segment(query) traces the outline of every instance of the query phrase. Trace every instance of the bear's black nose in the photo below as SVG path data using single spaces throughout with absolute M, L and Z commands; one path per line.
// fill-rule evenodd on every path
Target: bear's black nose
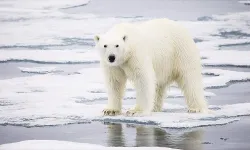
M 111 63 L 113 63 L 115 60 L 115 55 L 109 55 L 109 57 L 108 58 Z

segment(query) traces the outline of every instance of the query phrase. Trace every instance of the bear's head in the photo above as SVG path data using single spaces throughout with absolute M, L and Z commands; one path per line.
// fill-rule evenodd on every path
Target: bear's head
M 94 38 L 96 46 L 95 46 L 100 52 L 101 58 L 103 62 L 110 66 L 119 66 L 126 62 L 128 59 L 129 53 L 127 48 L 127 37 L 126 35 L 122 33 L 112 32 L 113 33 L 109 32 L 108 33 L 101 35 L 96 35 Z

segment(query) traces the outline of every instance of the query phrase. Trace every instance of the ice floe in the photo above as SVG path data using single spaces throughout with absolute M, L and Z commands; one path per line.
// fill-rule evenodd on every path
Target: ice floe
M 246 1 L 239 1 L 239 3 L 242 3 L 246 5 L 250 5 L 250 1 L 248 0 L 244 0 Z
M 207 59 L 203 59 L 202 62 L 204 65 L 211 66 L 231 66 L 246 67 L 250 67 L 250 51 L 234 51 L 220 50 L 218 51 L 202 51 L 201 54 L 202 56 L 206 58 Z
M 73 101 L 67 100 L 60 97 L 54 97 L 54 99 L 49 99 L 49 96 L 41 98 L 40 99 L 36 96 L 27 96 L 27 100 L 31 101 L 31 99 L 35 97 L 36 103 L 30 104 L 23 104 L 25 99 L 21 100 L 21 102 L 15 105 L 2 107 L 2 111 L 0 117 L 0 124 L 7 125 L 16 125 L 30 127 L 37 126 L 41 126 L 62 125 L 76 123 L 88 123 L 94 121 L 104 121 L 125 123 L 140 124 L 153 125 L 166 128 L 189 128 L 205 126 L 217 125 L 221 125 L 233 122 L 238 121 L 240 116 L 246 116 L 250 115 L 250 103 L 235 104 L 222 106 L 209 106 L 213 111 L 211 114 L 187 113 L 186 107 L 174 104 L 166 103 L 165 104 L 163 112 L 154 113 L 150 116 L 138 117 L 128 117 L 123 114 L 119 116 L 111 117 L 106 117 L 102 116 L 102 111 L 104 107 L 105 109 L 105 104 L 92 104 L 76 103 Z M 133 105 L 123 105 L 123 113 L 130 108 L 134 106 Z M 61 100 L 55 100 L 59 98 Z
M 163 113 L 155 113 L 151 116 L 143 117 L 127 117 L 123 116 L 113 117 L 103 117 L 101 113 L 107 100 L 107 95 L 104 88 L 101 70 L 100 68 L 86 68 L 78 71 L 81 74 L 65 75 L 52 74 L 38 75 L 2 80 L 0 80 L 1 93 L 0 98 L 0 124 L 5 124 L 25 126 L 37 126 L 56 125 L 76 123 L 84 123 L 94 121 L 110 121 L 132 123 L 153 124 L 161 127 L 176 128 L 181 128 L 202 126 L 224 124 L 239 120 L 238 116 L 245 115 L 249 115 L 249 103 L 240 104 L 236 104 L 225 106 L 209 106 L 213 109 L 215 109 L 213 114 L 190 114 L 186 112 L 186 106 L 168 103 L 165 104 Z M 204 69 L 203 74 L 213 75 L 211 76 L 204 76 L 204 82 L 205 88 L 218 87 L 226 86 L 230 82 L 235 81 L 250 80 L 250 73 L 246 72 L 239 72 L 216 69 Z M 128 83 L 126 94 L 124 100 L 124 106 L 123 111 L 133 106 L 135 102 L 135 92 L 132 85 Z M 168 92 L 168 97 L 183 97 L 182 92 L 173 85 Z M 214 94 L 208 91 L 204 91 L 206 96 L 214 96 Z
M 20 72 L 30 73 L 45 74 L 49 73 L 53 73 L 62 72 L 62 70 L 55 69 L 57 68 L 55 67 L 47 66 L 49 67 L 33 67 L 29 68 L 21 67 L 17 67 L 22 71 Z

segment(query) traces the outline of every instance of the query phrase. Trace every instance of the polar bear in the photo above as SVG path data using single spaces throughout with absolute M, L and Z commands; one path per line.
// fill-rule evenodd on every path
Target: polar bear
M 107 108 L 103 111 L 105 115 L 117 115 L 121 113 L 122 101 L 125 90 L 126 81 L 129 80 L 134 84 L 136 92 L 136 103 L 135 107 L 125 113 L 130 116 L 135 115 L 148 115 L 152 112 L 158 112 L 162 109 L 165 92 L 172 82 L 176 82 L 181 90 L 183 91 L 188 108 L 188 112 L 208 112 L 208 108 L 204 96 L 203 85 L 201 71 L 202 70 L 199 52 L 189 32 L 181 25 L 174 21 L 167 19 L 154 19 L 152 20 L 134 23 L 121 23 L 115 25 L 105 33 L 94 37 L 95 46 L 100 52 L 100 63 L 104 71 L 105 81 L 106 89 L 107 87 L 108 101 Z

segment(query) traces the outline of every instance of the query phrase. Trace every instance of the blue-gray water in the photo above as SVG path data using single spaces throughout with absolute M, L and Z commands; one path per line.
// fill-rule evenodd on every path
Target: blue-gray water
M 8 126 L 6 127 L 0 127 L 0 133 L 2 136 L 1 143 L 14 142 L 25 140 L 63 140 L 96 144 L 108 146 L 139 146 L 143 147 L 148 146 L 168 147 L 189 150 L 215 150 L 226 149 L 249 150 L 250 144 L 249 142 L 250 138 L 249 132 L 250 118 L 245 118 L 241 121 L 223 126 L 218 126 L 185 130 L 180 130 L 162 129 L 149 126 L 137 126 L 122 124 L 107 124 L 100 123 L 82 124 L 40 128 L 29 128 Z
M 214 14 L 224 14 L 230 12 L 249 11 L 249 7 L 242 4 L 238 3 L 238 0 L 142 0 L 128 0 L 124 1 L 118 0 L 94 0 L 84 7 L 80 7 L 63 10 L 70 13 L 93 13 L 97 15 L 108 17 L 154 17 L 152 18 L 159 17 L 167 17 L 171 19 L 178 20 L 197 20 L 197 18 L 205 16 L 210 16 Z

